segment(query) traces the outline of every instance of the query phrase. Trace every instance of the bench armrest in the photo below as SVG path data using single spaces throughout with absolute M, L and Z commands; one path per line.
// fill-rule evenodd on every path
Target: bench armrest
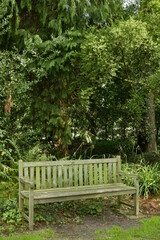
M 27 179 L 20 177 L 20 183 L 27 184 L 32 190 L 34 187 L 34 183 L 30 181 L 27 180 Z
M 130 178 L 133 178 L 134 180 L 134 185 L 136 188 L 138 192 L 139 190 L 139 176 L 136 174 L 132 174 L 121 171 L 119 171 L 119 175 L 122 176 L 122 175 L 126 176 Z
M 136 174 L 132 174 L 121 171 L 119 171 L 119 175 L 123 176 L 122 175 L 135 179 L 136 180 L 140 179 L 138 178 L 140 177 Z

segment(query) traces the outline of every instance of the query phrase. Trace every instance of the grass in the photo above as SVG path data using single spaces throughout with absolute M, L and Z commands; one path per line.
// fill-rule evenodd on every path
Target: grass
M 152 217 L 151 219 L 145 220 L 139 228 L 133 228 L 128 230 L 124 230 L 121 228 L 116 226 L 111 228 L 110 230 L 100 230 L 95 233 L 96 240 L 143 240 L 159 240 L 160 238 L 160 217 L 156 216 L 157 217 Z M 58 240 L 58 238 L 56 238 L 55 234 L 52 230 L 48 229 L 47 230 L 43 230 L 32 233 L 21 235 L 16 235 L 9 237 L 0 237 L 0 240 L 20 240 L 18 239 L 25 240 Z
M 48 229 L 43 229 L 45 230 L 41 230 L 33 233 L 25 234 L 16 235 L 8 237 L 1 237 L 0 235 L 0 240 L 59 240 L 55 237 L 55 233 L 52 230 Z
M 140 228 L 133 228 L 128 230 L 124 230 L 121 228 L 116 226 L 111 228 L 110 230 L 104 231 L 106 230 L 101 230 L 96 232 L 97 240 L 138 240 L 159 240 L 160 238 L 160 217 L 156 217 L 153 217 L 152 218 L 144 221 Z

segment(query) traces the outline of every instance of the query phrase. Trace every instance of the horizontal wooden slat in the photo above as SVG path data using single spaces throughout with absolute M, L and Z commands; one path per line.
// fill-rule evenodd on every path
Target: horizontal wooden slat
M 51 198 L 43 199 L 34 199 L 34 203 L 37 204 L 51 203 L 58 202 L 73 200 L 77 200 L 90 199 L 102 197 L 109 196 L 118 196 L 128 194 L 129 193 L 127 191 L 118 191 L 120 192 L 115 192 L 101 193 L 97 194 L 83 195 L 73 196 L 69 196 L 64 198 L 64 197 Z M 129 194 L 135 194 L 135 190 L 132 190 L 131 192 L 130 190 Z M 23 199 L 23 196 L 22 197 Z
M 47 192 L 53 192 L 64 191 L 64 192 L 66 191 L 67 192 L 71 190 L 71 191 L 73 190 L 77 191 L 77 189 L 86 189 L 84 190 L 88 189 L 93 188 L 91 189 L 101 188 L 108 187 L 106 188 L 120 187 L 118 186 L 123 187 L 129 187 L 126 184 L 122 183 L 111 183 L 106 184 L 101 184 L 101 185 L 99 184 L 95 185 L 79 186 L 75 187 L 75 186 L 63 188 L 64 187 L 60 188 L 56 188 L 44 189 L 33 190 L 36 192 L 42 192 L 40 193 Z M 23 190 L 25 191 L 21 191 L 24 192 L 28 192 L 27 190 Z M 135 187 L 130 187 L 133 188 L 135 189 Z
M 128 194 L 129 193 L 127 191 L 118 191 L 116 192 L 99 193 L 95 194 L 82 195 L 72 196 L 66 196 L 65 198 L 63 197 L 50 198 L 42 199 L 36 199 L 34 200 L 35 204 L 39 204 L 50 203 L 66 201 L 74 200 L 78 200 L 81 199 L 79 200 L 91 199 L 103 197 L 108 196 L 118 196 Z M 130 191 L 129 194 L 134 194 L 135 192 L 135 190 L 131 190 L 133 191 Z
M 95 195 L 97 194 L 122 192 L 125 193 L 133 193 L 137 190 L 136 189 L 135 187 L 126 186 L 125 184 L 119 184 L 115 183 L 117 184 L 110 184 L 91 186 L 72 187 L 66 188 L 49 189 L 45 190 L 35 190 L 34 193 L 34 199 L 44 199 L 62 197 L 67 197 L 72 196 L 73 200 L 74 198 L 74 196 L 80 196 L 93 194 Z M 29 192 L 27 191 L 22 191 L 22 195 L 27 198 L 28 198 L 29 194 Z
M 23 167 L 33 167 L 40 166 L 38 167 L 45 166 L 56 166 L 54 165 L 58 166 L 63 165 L 61 166 L 70 165 L 79 165 L 83 164 L 100 163 L 114 163 L 118 162 L 117 158 L 111 158 L 107 159 L 98 159 L 76 160 L 59 161 L 53 161 L 37 162 L 23 162 Z

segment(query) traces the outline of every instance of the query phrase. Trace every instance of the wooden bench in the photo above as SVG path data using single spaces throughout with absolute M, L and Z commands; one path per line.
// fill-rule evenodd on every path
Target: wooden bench
M 118 196 L 120 202 L 120 195 L 129 194 L 134 194 L 134 211 L 137 216 L 139 212 L 139 191 L 138 176 L 133 174 L 127 174 L 121 171 L 121 160 L 119 156 L 115 158 L 105 159 L 76 160 L 58 161 L 34 162 L 27 162 L 19 161 L 19 207 L 22 213 L 23 217 L 27 219 L 29 223 L 29 229 L 33 231 L 34 219 L 34 204 L 40 204 L 58 202 L 70 200 L 86 199 L 110 196 Z M 122 183 L 121 176 L 123 175 L 134 178 L 134 186 L 128 186 Z M 29 210 L 29 216 L 26 215 L 24 211 L 24 203 L 28 202 Z

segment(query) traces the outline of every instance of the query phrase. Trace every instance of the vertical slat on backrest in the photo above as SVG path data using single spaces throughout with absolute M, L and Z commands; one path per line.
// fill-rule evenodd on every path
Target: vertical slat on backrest
M 42 169 L 42 188 L 45 189 L 46 187 L 46 173 L 45 166 L 43 166 Z
M 34 183 L 34 167 L 30 167 L 30 181 Z
M 56 166 L 53 166 L 53 188 L 56 188 L 57 186 L 57 171 Z
M 24 175 L 25 179 L 29 180 L 27 179 L 29 179 L 28 168 L 29 167 L 25 167 L 24 170 Z
M 102 163 L 100 163 L 99 166 L 99 184 L 102 184 L 103 183 L 102 174 Z
M 34 167 L 30 167 L 30 181 L 33 182 L 34 182 Z
M 110 163 L 108 164 L 109 176 L 109 183 L 112 183 L 112 163 Z
M 40 189 L 40 167 L 36 167 L 36 189 Z
M 88 185 L 88 165 L 86 163 L 84 166 L 84 184 L 87 185 Z
M 96 186 L 97 182 L 97 163 L 95 163 L 94 166 L 94 183 Z
M 19 178 L 20 178 L 24 176 L 23 169 L 23 161 L 21 160 L 19 160 Z
M 121 177 L 120 177 L 119 173 L 121 170 L 121 160 L 120 156 L 117 156 L 118 166 L 118 182 L 121 182 Z
M 51 188 L 51 166 L 48 166 L 47 169 L 47 187 L 50 188 Z
M 107 163 L 104 163 L 104 183 L 105 185 L 108 181 L 107 180 Z
M 80 164 L 79 167 L 79 186 L 82 186 L 83 184 L 83 175 L 82 168 L 82 164 Z
M 25 167 L 24 170 L 24 175 L 25 179 L 28 179 L 29 177 L 28 171 L 28 167 Z
M 62 187 L 62 166 L 58 166 L 58 187 Z
M 116 177 L 116 165 L 118 164 L 114 163 L 113 164 L 113 180 L 115 184 L 117 182 Z
M 76 165 L 74 165 L 74 186 L 78 186 L 78 176 L 77 178 L 78 174 L 78 166 Z
M 29 179 L 28 168 L 29 167 L 25 167 L 24 170 L 24 178 L 28 180 Z
M 23 172 L 24 177 L 36 182 L 36 189 L 56 187 L 78 186 L 98 184 L 105 184 L 109 182 L 117 182 L 117 178 L 118 172 L 121 166 L 120 159 L 114 159 L 108 160 L 97 160 L 99 159 L 93 160 L 71 161 L 65 162 L 61 161 L 56 163 L 54 162 L 46 162 L 40 163 L 42 162 L 34 163 L 24 163 L 24 167 Z
M 68 185 L 67 171 L 67 166 L 66 164 L 63 168 L 64 174 L 64 187 L 67 187 Z
M 73 186 L 73 180 L 72 169 L 72 165 L 70 165 L 69 168 L 69 186 Z
M 25 167 L 24 170 L 24 175 L 25 179 L 29 180 L 27 179 L 29 179 L 28 168 L 29 167 Z M 25 189 L 28 190 L 28 186 L 25 186 Z
M 93 169 L 92 164 L 89 164 L 89 181 L 90 185 L 93 185 Z

